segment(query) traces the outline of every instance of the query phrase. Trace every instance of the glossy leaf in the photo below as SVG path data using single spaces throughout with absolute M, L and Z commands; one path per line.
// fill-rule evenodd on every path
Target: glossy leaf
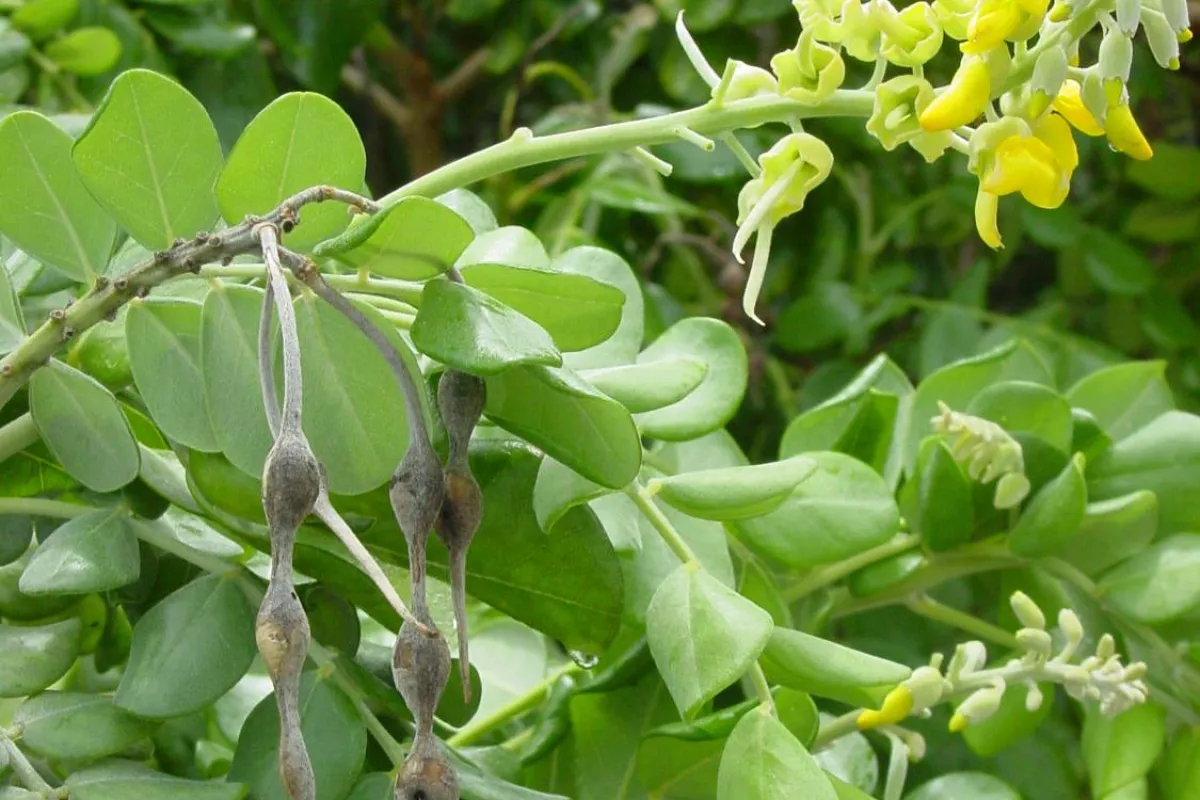
M 780 443 L 780 456 L 785 457 L 807 452 L 832 450 L 853 456 L 882 472 L 887 464 L 891 447 L 893 427 L 901 403 L 898 396 L 868 388 L 860 393 L 830 400 L 800 415 L 789 424 Z
M 645 738 L 663 737 L 689 741 L 699 741 L 722 740 L 728 737 L 740 719 L 760 704 L 756 697 L 699 717 L 689 722 L 685 721 L 669 722 L 646 731 Z
M 1109 500 L 1089 504 L 1079 528 L 1075 535 L 1060 546 L 1056 555 L 1073 564 L 1087 574 L 1095 575 L 1141 552 L 1153 541 L 1158 525 L 1158 499 L 1152 492 L 1142 491 Z
M 73 664 L 79 654 L 82 625 L 79 619 L 72 618 L 37 627 L 22 627 L 0 624 L 0 697 L 23 697 L 37 693 L 59 680 Z
M 116 231 L 114 222 L 89 193 L 80 178 L 71 159 L 72 138 L 43 116 L 31 111 L 17 111 L 6 116 L 0 123 L 0 160 L 5 166 L 5 179 L 0 184 L 0 232 L 32 257 L 77 281 L 87 281 L 105 271 Z
M 1184 728 L 1177 731 L 1169 749 L 1162 762 L 1161 781 L 1165 795 L 1186 800 L 1192 800 L 1200 795 L 1200 727 Z
M 221 285 L 208 292 L 202 308 L 200 334 L 200 362 L 205 402 L 216 442 L 226 457 L 243 472 L 258 478 L 272 441 L 263 403 L 258 366 L 257 342 L 263 291 L 253 287 L 234 285 Z
M 299 702 L 301 729 L 312 765 L 319 797 L 344 797 L 352 787 L 362 766 L 367 744 L 366 728 L 349 699 L 329 678 L 309 671 L 302 677 Z M 253 796 L 262 800 L 287 800 L 288 796 L 280 781 L 277 763 L 279 744 L 279 719 L 274 696 L 270 695 L 261 701 L 247 719 L 240 734 L 229 777 L 248 785 Z
M 569 369 L 538 366 L 519 366 L 488 378 L 486 413 L 493 421 L 528 441 L 590 480 L 613 489 L 624 488 L 636 475 L 641 463 L 641 442 L 629 412 L 622 406 L 588 385 Z
M 309 187 L 325 184 L 357 192 L 364 184 L 365 152 L 354 123 L 344 111 L 328 98 L 317 94 L 293 92 L 278 98 L 259 113 L 244 130 L 233 149 L 217 184 L 217 196 L 222 215 L 228 224 L 237 224 L 247 215 L 268 213 L 292 194 Z M 301 224 L 283 237 L 284 244 L 298 250 L 311 249 L 316 243 L 340 233 L 348 225 L 349 217 L 344 206 L 336 202 L 308 206 L 301 212 Z
M 706 366 L 707 372 L 700 385 L 677 403 L 637 416 L 638 427 L 648 436 L 670 441 L 695 438 L 723 427 L 732 417 L 740 405 L 744 394 L 748 365 L 745 349 L 736 332 L 724 322 L 707 318 L 689 318 L 676 323 L 637 357 L 638 365 L 651 365 L 685 358 L 698 361 Z
M 90 489 L 99 492 L 115 491 L 137 477 L 140 463 L 139 451 L 126 418 L 112 394 L 94 379 L 55 359 L 35 373 L 30 382 L 29 396 L 31 413 L 44 442 L 68 473 Z
M 818 452 L 805 456 L 818 464 L 818 470 L 798 485 L 780 507 L 763 516 L 737 522 L 737 530 L 746 544 L 766 557 L 788 566 L 805 567 L 841 560 L 887 541 L 898 529 L 899 512 L 891 491 L 882 478 L 862 462 L 840 453 Z
M 72 773 L 66 782 L 73 800 L 239 800 L 247 795 L 247 788 L 239 783 L 189 780 L 153 771 L 144 765 L 124 761 L 112 761 L 91 768 Z
M 1084 518 L 1088 501 L 1083 458 L 1077 455 L 1059 475 L 1040 489 L 1027 504 L 1009 535 L 1009 545 L 1013 552 L 1025 556 L 1038 556 L 1051 552 L 1077 532 Z
M 856 706 L 875 707 L 896 684 L 908 678 L 912 672 L 910 668 L 800 631 L 776 628 L 762 654 L 760 661 L 769 681 Z
M 1072 437 L 1072 422 L 1070 405 L 1061 395 L 1049 388 L 1029 381 L 1002 381 L 987 387 L 974 397 L 965 409 L 966 413 L 995 422 L 1011 434 L 1026 433 L 1038 436 L 1055 448 L 1065 452 L 1070 448 Z
M 548 534 L 554 526 L 570 509 L 607 494 L 611 491 L 581 476 L 573 470 L 550 457 L 544 457 L 539 468 L 533 491 L 533 507 L 539 526 Z
M 970 540 L 973 525 L 972 488 L 970 480 L 953 456 L 946 442 L 937 437 L 929 437 L 922 444 L 917 460 L 914 490 L 917 513 L 911 517 L 914 530 L 932 551 L 946 550 Z
M 1120 363 L 1097 371 L 1079 380 L 1065 395 L 1071 405 L 1089 411 L 1113 440 L 1120 440 L 1144 427 L 1157 417 L 1175 407 L 1170 388 L 1165 377 L 1166 363 L 1162 361 Z
M 1176 411 L 1169 411 L 1128 437 L 1115 444 L 1088 469 L 1088 493 L 1091 500 L 1105 500 L 1142 490 L 1153 491 L 1159 499 L 1159 535 L 1200 528 L 1200 496 L 1195 489 L 1200 476 L 1200 417 Z
M 140 573 L 140 556 L 132 520 L 124 510 L 116 508 L 96 510 L 70 520 L 58 527 L 34 552 L 20 580 L 20 591 L 32 596 L 40 594 L 82 594 L 112 590 L 136 582 Z
M 152 299 L 131 303 L 124 323 L 130 366 L 139 391 L 156 424 L 169 437 L 189 447 L 211 452 L 219 450 L 216 434 L 210 421 L 205 400 L 204 377 L 201 370 L 201 328 L 202 306 L 191 301 L 168 299 Z
M 1200 564 L 1200 533 L 1183 533 L 1159 541 L 1103 575 L 1099 584 L 1104 592 L 1105 602 L 1120 612 L 1138 621 L 1154 624 L 1169 621 L 1200 607 L 1200 583 L 1194 579 Z
M 326 470 L 330 491 L 341 494 L 361 494 L 386 483 L 407 449 L 408 421 L 400 388 L 386 360 L 359 329 L 327 303 L 308 293 L 297 298 L 295 304 L 304 383 L 303 427 L 316 456 Z M 362 303 L 358 309 L 393 343 L 419 387 L 424 382 L 410 349 L 374 309 Z
M 13 724 L 20 726 L 22 742 L 33 751 L 47 758 L 77 761 L 93 760 L 117 753 L 149 735 L 155 728 L 154 723 L 139 719 L 116 707 L 109 696 L 66 692 L 45 692 L 26 701 L 13 715 Z
M 731 734 L 722 757 L 717 787 L 717 797 L 721 800 L 791 800 L 802 797 L 814 800 L 836 800 L 837 796 L 824 773 L 810 754 L 785 726 L 765 709 L 758 709 L 746 715 Z
M 373 217 L 357 217 L 344 235 L 320 245 L 314 251 L 319 256 L 336 258 L 352 267 L 387 277 L 409 280 L 424 280 L 441 274 L 454 264 L 476 235 L 467 222 L 451 209 L 440 203 L 424 197 L 406 197 Z
M 612 367 L 586 371 L 582 375 L 588 382 L 622 404 L 632 413 L 652 411 L 679 402 L 698 387 L 704 381 L 708 368 L 703 362 L 689 358 L 681 358 L 673 361 Z
M 548 333 L 531 320 L 489 296 L 470 287 L 447 280 L 429 282 L 422 295 L 422 303 L 411 329 L 414 345 L 423 353 L 446 365 L 477 375 L 494 375 L 509 367 L 522 364 L 560 366 L 562 358 Z
M 774 626 L 768 614 L 711 576 L 697 562 L 680 566 L 659 587 L 646 612 L 647 637 L 655 660 L 681 715 L 686 720 L 693 720 L 704 704 L 746 672 L 765 646 Z
M 77 29 L 60 38 L 51 41 L 45 48 L 45 55 L 62 70 L 80 76 L 95 76 L 103 73 L 114 67 L 120 58 L 122 46 L 120 40 L 112 31 L 102 27 L 87 27 Z
M 490 206 L 485 201 L 472 191 L 461 188 L 457 188 L 435 198 L 436 202 L 445 206 L 467 221 L 476 236 L 494 230 L 498 227 L 496 217 Z
M 625 296 L 620 308 L 620 320 L 613 332 L 600 343 L 578 352 L 570 352 L 565 357 L 565 364 L 574 369 L 590 369 L 631 364 L 635 361 L 641 349 L 644 332 L 644 300 L 640 283 L 628 263 L 614 253 L 597 247 L 582 246 L 570 249 L 555 258 L 552 265 L 553 270 L 571 274 L 583 275 L 618 289 Z M 564 344 L 559 346 L 564 353 L 574 349 Z
M 938 777 L 922 784 L 905 796 L 905 800 L 956 800 L 967 797 L 977 800 L 1022 800 L 1021 796 L 1010 786 L 998 778 L 982 772 L 957 772 Z
M 29 516 L 0 516 L 0 566 L 8 565 L 26 553 L 33 536 L 34 520 Z
M 854 731 L 833 741 L 813 754 L 818 764 L 826 773 L 837 790 L 836 779 L 859 791 L 869 795 L 874 794 L 878 784 L 880 768 L 878 758 L 870 743 L 862 733 Z M 832 722 L 830 715 L 821 715 L 824 722 Z M 839 798 L 843 797 L 840 790 Z
M 22 310 L 12 286 L 7 267 L 0 270 L 0 356 L 6 355 L 19 345 L 25 336 L 25 324 Z
M 710 797 L 716 784 L 724 740 L 688 741 L 678 739 L 657 737 L 644 739 L 639 746 L 637 756 L 637 784 L 652 797 L 673 800 L 681 798 Z
M 638 778 L 639 743 L 647 729 L 676 716 L 668 694 L 657 674 L 652 673 L 634 685 L 603 693 L 576 695 L 571 704 L 571 725 L 575 742 L 574 763 L 576 791 L 572 793 L 573 800 L 611 800 L 615 798 L 641 798 L 645 796 Z
M 186 238 L 210 227 L 219 215 L 213 186 L 224 164 L 218 135 L 203 105 L 176 81 L 155 72 L 141 69 L 122 73 L 111 85 L 90 124 L 72 149 L 72 158 L 87 189 L 138 242 L 150 250 L 167 249 L 176 238 Z
M 779 507 L 792 493 L 798 485 L 817 471 L 817 461 L 801 456 L 781 461 L 752 466 L 743 466 L 684 473 L 679 475 L 654 478 L 647 483 L 647 491 L 660 494 L 664 501 L 694 517 L 723 521 L 761 516 Z
M 79 12 L 79 0 L 31 0 L 16 8 L 11 18 L 14 27 L 26 33 L 35 40 L 44 39 L 69 24 Z
M 461 270 L 480 264 L 494 264 L 541 269 L 550 268 L 550 259 L 543 244 L 536 235 L 527 229 L 517 226 L 504 226 L 476 237 L 461 254 L 455 264 Z
M 1147 774 L 1164 748 L 1164 710 L 1152 703 L 1134 706 L 1116 717 L 1106 717 L 1094 709 L 1089 709 L 1083 723 L 1082 744 L 1084 762 L 1093 796 L 1104 797 Z
M 855 572 L 847 579 L 847 587 L 855 597 L 868 597 L 897 585 L 929 562 L 921 551 L 910 551 L 882 559 Z
M 142 717 L 155 718 L 174 717 L 203 708 L 225 693 L 245 674 L 256 654 L 254 631 L 255 611 L 241 586 L 232 578 L 219 575 L 209 575 L 195 580 L 174 592 L 149 610 L 135 625 L 130 657 L 115 696 L 116 705 Z

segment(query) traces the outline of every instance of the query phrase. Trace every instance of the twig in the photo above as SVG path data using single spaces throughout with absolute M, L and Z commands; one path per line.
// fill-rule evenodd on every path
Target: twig
M 341 82 L 352 90 L 367 97 L 375 107 L 380 112 L 400 130 L 407 130 L 414 118 L 411 109 L 383 86 L 370 80 L 364 71 L 347 64 L 341 71 Z
M 482 73 L 492 53 L 491 47 L 486 45 L 476 50 L 469 56 L 452 72 L 438 83 L 436 88 L 439 99 L 443 102 L 453 101 L 466 92 Z

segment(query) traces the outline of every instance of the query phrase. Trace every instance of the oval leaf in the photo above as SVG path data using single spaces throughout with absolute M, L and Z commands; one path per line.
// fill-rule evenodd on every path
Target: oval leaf
M 960 800 L 965 797 L 974 800 L 1022 800 L 1021 795 L 1008 784 L 993 776 L 977 772 L 960 772 L 941 776 L 923 784 L 906 796 L 906 800 Z
M 266 214 L 294 193 L 310 187 L 324 184 L 359 192 L 365 180 L 365 150 L 353 121 L 336 103 L 321 95 L 308 92 L 294 92 L 274 100 L 253 119 L 238 139 L 217 184 L 217 196 L 223 218 L 231 225 L 241 222 L 247 214 Z M 350 221 L 346 208 L 338 203 L 311 204 L 302 211 L 300 225 L 283 237 L 283 243 L 294 249 L 306 250 L 342 231 Z
M 582 246 L 570 249 L 554 259 L 551 269 L 560 272 L 587 276 L 617 289 L 625 296 L 620 311 L 620 321 L 615 330 L 600 343 L 577 352 L 570 352 L 565 358 L 566 365 L 574 369 L 586 369 L 633 364 L 642 346 L 644 333 L 644 299 L 640 283 L 630 266 L 619 255 L 598 247 Z M 559 345 L 564 352 L 575 350 L 572 346 Z
M 624 488 L 636 475 L 641 463 L 641 441 L 632 418 L 624 407 L 591 387 L 569 369 L 538 366 L 519 366 L 487 379 L 487 415 L 499 425 L 520 436 L 590 480 L 610 488 Z
M 1165 622 L 1183 615 L 1200 606 L 1200 581 L 1195 580 L 1200 568 L 1200 534 L 1184 533 L 1160 541 L 1105 574 L 1099 584 L 1106 602 L 1119 611 L 1138 621 L 1154 624 Z
M 517 226 L 505 226 L 481 235 L 474 239 L 458 258 L 454 265 L 462 269 L 481 264 L 494 264 L 543 269 L 550 268 L 550 259 L 544 246 L 535 234 L 527 229 Z
M 1112 499 L 1089 504 L 1077 533 L 1070 539 L 1061 544 L 1056 555 L 1073 564 L 1086 574 L 1095 575 L 1143 551 L 1153 541 L 1158 525 L 1158 499 L 1152 492 L 1140 491 Z
M 991 385 L 974 397 L 965 410 L 969 414 L 995 422 L 1010 433 L 1028 433 L 1038 436 L 1054 447 L 1065 452 L 1069 450 L 1072 439 L 1072 421 L 1070 404 L 1058 393 L 1042 385 L 1026 381 L 1005 381 Z
M 494 375 L 510 366 L 522 364 L 561 365 L 562 358 L 548 333 L 531 320 L 482 292 L 448 280 L 436 280 L 427 284 L 422 294 L 422 303 L 411 329 L 413 343 L 421 352 L 442 363 L 476 375 Z
M 113 761 L 71 774 L 66 781 L 72 800 L 238 800 L 246 796 L 246 787 L 238 783 L 209 781 L 194 781 L 156 772 L 142 765 L 124 761 Z
M 1043 555 L 1055 550 L 1060 544 L 1076 534 L 1083 520 L 1087 505 L 1087 487 L 1083 471 L 1083 457 L 1077 454 L 1059 475 L 1039 490 L 1022 512 L 1016 525 L 1009 534 L 1009 545 L 1013 552 L 1028 557 Z
M 19 582 L 20 590 L 27 595 L 50 594 L 81 594 L 110 591 L 135 582 L 140 575 L 140 558 L 138 545 L 131 518 L 120 507 L 93 511 L 68 521 L 57 528 L 35 551 Z
M 115 491 L 136 478 L 140 465 L 139 450 L 126 418 L 112 394 L 94 379 L 55 359 L 35 373 L 30 381 L 29 398 L 31 413 L 46 445 L 68 473 L 90 489 L 101 493 Z
M 138 389 L 157 425 L 165 435 L 191 448 L 212 452 L 220 450 L 205 402 L 204 378 L 201 369 L 201 329 L 202 305 L 189 301 L 163 298 L 131 302 L 125 321 L 126 341 L 131 369 Z
M 572 508 L 608 494 L 612 491 L 581 476 L 570 468 L 547 456 L 542 459 L 533 491 L 533 506 L 540 528 L 548 534 L 559 519 Z
M 154 723 L 139 719 L 113 705 L 112 697 L 102 695 L 61 692 L 45 692 L 26 701 L 13 715 L 13 724 L 20 726 L 22 742 L 39 755 L 57 760 L 88 761 L 118 753 L 148 736 L 154 729 Z
M 117 705 L 139 716 L 151 718 L 168 718 L 196 711 L 215 701 L 241 679 L 256 655 L 254 628 L 255 611 L 235 578 L 211 575 L 195 580 L 174 592 L 149 610 L 135 625 L 129 659 L 115 696 Z
M 837 795 L 826 776 L 812 756 L 788 729 L 765 708 L 760 708 L 743 717 L 728 739 L 721 761 L 717 789 L 718 800 L 837 800 Z
M 85 281 L 105 272 L 116 231 L 115 224 L 84 186 L 71 159 L 72 138 L 42 115 L 29 111 L 17 111 L 0 120 L 0 163 L 4 163 L 4 180 L 0 182 L 0 231 L 31 256 L 77 281 Z
M 18 627 L 0 624 L 0 697 L 23 697 L 37 693 L 58 681 L 74 663 L 79 653 L 82 625 L 79 619 L 73 618 L 56 623 L 35 627 Z
M 856 706 L 875 707 L 896 684 L 908 678 L 913 673 L 909 667 L 795 630 L 776 628 L 759 660 L 769 681 Z
M 658 492 L 665 502 L 694 517 L 719 521 L 750 518 L 768 513 L 781 505 L 799 484 L 812 475 L 817 470 L 817 463 L 809 458 L 800 456 L 777 462 L 752 466 L 706 470 L 652 479 L 646 487 L 652 494 Z
M 706 364 L 696 359 L 680 358 L 674 360 L 642 365 L 631 365 L 590 370 L 581 374 L 588 382 L 622 404 L 632 413 L 652 411 L 681 401 L 699 386 L 707 375 L 708 368 Z
M 442 274 L 453 265 L 474 238 L 474 233 L 467 221 L 445 205 L 424 197 L 407 197 L 372 217 L 359 217 L 344 235 L 315 247 L 315 254 L 322 257 L 333 257 L 352 267 L 387 277 L 409 280 L 424 280 Z
M 113 68 L 120 58 L 122 50 L 121 40 L 111 31 L 102 27 L 87 27 L 74 30 L 62 37 L 52 41 L 45 47 L 45 55 L 65 71 L 82 76 L 94 76 L 99 75 Z
M 1165 377 L 1166 362 L 1162 361 L 1124 363 L 1098 370 L 1081 379 L 1068 391 L 1066 396 L 1071 405 L 1089 411 L 1113 440 L 1120 440 L 1148 424 L 1157 417 L 1175 407 L 1173 396 Z
M 224 162 L 218 134 L 203 105 L 177 82 L 156 72 L 141 69 L 124 72 L 112 84 L 89 126 L 72 148 L 72 158 L 87 189 L 138 242 L 150 250 L 166 249 L 179 237 L 186 238 L 211 226 L 218 216 L 214 185 Z
M 953 456 L 949 447 L 940 437 L 929 437 L 922 445 L 917 460 L 915 490 L 917 512 L 913 517 L 915 531 L 932 551 L 948 550 L 970 540 L 973 526 L 973 489 L 968 477 Z
M 654 658 L 682 717 L 686 720 L 693 720 L 703 706 L 747 671 L 766 645 L 774 626 L 770 615 L 711 576 L 696 561 L 679 567 L 659 586 L 646 612 L 647 638 Z

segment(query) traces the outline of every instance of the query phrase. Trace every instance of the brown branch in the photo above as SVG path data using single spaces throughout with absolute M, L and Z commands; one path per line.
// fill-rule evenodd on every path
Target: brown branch
M 341 71 L 341 82 L 355 92 L 366 96 L 376 109 L 403 133 L 413 124 L 413 115 L 410 109 L 400 100 L 384 87 L 372 81 L 362 70 L 347 64 Z
M 483 46 L 475 51 L 452 72 L 438 83 L 436 89 L 441 102 L 445 103 L 455 100 L 467 91 L 482 74 L 492 53 L 490 46 Z

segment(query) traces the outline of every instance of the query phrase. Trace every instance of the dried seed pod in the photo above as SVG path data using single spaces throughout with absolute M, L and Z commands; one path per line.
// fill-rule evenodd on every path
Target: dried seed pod
M 272 533 L 273 547 L 277 536 L 292 537 L 305 519 L 312 511 L 321 488 L 321 475 L 318 463 L 302 432 L 292 429 L 285 424 L 268 454 L 263 471 L 262 488 L 264 512 Z
M 469 701 L 471 696 L 469 658 L 469 634 L 466 613 L 466 565 L 468 549 L 482 518 L 482 492 L 468 469 L 449 465 L 444 474 L 446 494 L 435 530 L 449 552 L 451 586 L 459 648 L 459 668 L 464 699 Z
M 282 784 L 291 800 L 316 800 L 315 779 L 300 727 L 299 697 L 301 675 L 306 658 L 311 635 L 308 620 L 292 585 L 290 564 L 283 564 L 275 557 L 272 578 L 258 614 L 255 633 L 257 645 L 266 665 L 274 687 L 280 725 L 278 769 Z
M 398 523 L 405 536 L 408 548 L 413 609 L 420 616 L 427 610 L 425 589 L 426 545 L 429 532 L 434 526 L 442 507 L 445 491 L 440 463 L 436 454 L 428 444 L 420 447 L 419 440 L 413 440 L 390 483 L 389 498 Z
M 439 410 L 449 438 L 449 455 L 447 464 L 466 468 L 468 444 L 472 433 L 482 414 L 486 399 L 486 385 L 483 380 L 475 376 L 455 370 L 446 370 L 438 384 L 438 402 Z
M 434 714 L 448 680 L 451 666 L 449 647 L 444 637 L 440 635 L 430 636 L 421 631 L 413 622 L 406 620 L 401 626 L 393 651 L 392 665 L 394 682 L 416 722 L 416 734 L 418 738 L 432 736 Z M 422 616 L 421 622 L 429 628 L 436 630 L 432 621 L 428 616 Z
M 413 745 L 396 779 L 394 790 L 394 800 L 459 800 L 460 794 L 458 783 L 453 767 L 439 749 L 436 740 L 432 736 L 424 737 L 419 736 L 414 739 Z

